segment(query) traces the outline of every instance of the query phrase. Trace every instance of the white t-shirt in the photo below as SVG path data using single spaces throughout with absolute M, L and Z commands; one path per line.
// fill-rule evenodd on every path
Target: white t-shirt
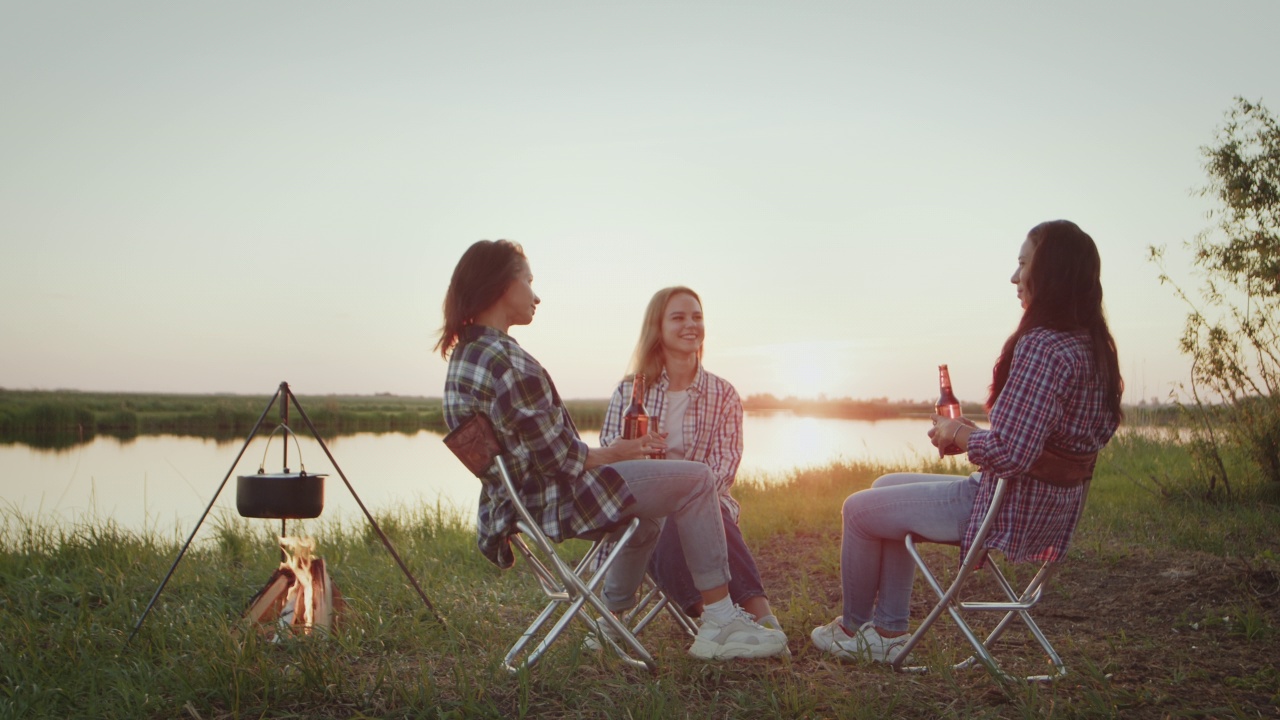
M 690 399 L 688 389 L 677 392 L 668 391 L 666 395 L 666 416 L 663 420 L 663 425 L 668 433 L 666 458 L 681 460 L 685 459 L 686 444 L 683 432 L 683 420 L 689 406 Z

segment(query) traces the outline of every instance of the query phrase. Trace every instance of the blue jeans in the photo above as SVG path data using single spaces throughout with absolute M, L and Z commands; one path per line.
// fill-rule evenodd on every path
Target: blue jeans
M 938 542 L 960 542 L 966 528 L 978 486 L 977 476 L 964 477 L 936 474 L 896 473 L 880 477 L 871 486 L 848 497 L 843 506 L 843 534 L 841 554 L 841 570 L 843 597 L 843 622 L 846 629 L 855 631 L 869 620 L 886 631 L 907 631 L 915 565 L 904 545 L 905 534 L 912 532 Z
M 700 594 L 694 584 L 685 559 L 680 528 L 673 523 L 666 523 L 649 564 L 649 570 L 660 588 L 687 613 L 702 601 Z M 733 520 L 727 508 L 721 502 L 720 507 L 728 555 L 728 560 L 731 578 L 728 584 L 730 596 L 735 604 L 744 605 L 748 600 L 765 594 L 758 569 L 737 525 Z
M 696 590 L 708 590 L 728 584 L 730 576 L 724 529 L 722 525 L 719 498 L 714 475 L 705 463 L 674 460 L 629 460 L 610 465 L 624 478 L 636 502 L 625 509 L 628 516 L 640 518 L 640 526 L 614 563 L 605 579 L 603 595 L 606 605 L 613 611 L 626 610 L 634 605 L 636 591 L 643 579 L 647 564 L 661 534 L 665 517 L 669 526 L 676 526 L 689 541 L 684 547 L 684 555 Z

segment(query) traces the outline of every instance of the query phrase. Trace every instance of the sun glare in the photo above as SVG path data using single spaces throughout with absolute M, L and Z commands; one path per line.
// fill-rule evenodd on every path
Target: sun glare
M 777 346 L 771 350 L 775 373 L 775 385 L 783 396 L 802 398 L 837 397 L 846 395 L 856 372 L 852 348 L 828 343 L 806 343 Z

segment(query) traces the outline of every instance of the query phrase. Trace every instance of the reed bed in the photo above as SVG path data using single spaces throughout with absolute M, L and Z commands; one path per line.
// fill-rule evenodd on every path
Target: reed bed
M 405 507 L 378 516 L 378 521 L 448 624 L 437 623 L 369 527 L 317 520 L 297 522 L 290 533 L 313 536 L 349 606 L 332 634 L 288 636 L 275 643 L 240 618 L 246 604 L 278 565 L 276 522 L 220 516 L 213 519 L 215 531 L 188 552 L 135 639 L 125 641 L 180 547 L 182 538 L 128 532 L 103 519 L 50 526 L 8 512 L 0 532 L 0 717 L 152 718 L 379 717 L 879 718 L 884 717 L 1260 717 L 1280 713 L 1280 681 L 1272 661 L 1280 615 L 1276 597 L 1279 511 L 1266 498 L 1209 505 L 1155 490 L 1152 479 L 1178 463 L 1178 448 L 1147 441 L 1117 441 L 1105 454 L 1071 558 L 1041 617 L 1073 671 L 1067 679 L 1050 685 L 999 684 L 982 670 L 901 677 L 884 668 L 829 660 L 810 648 L 807 631 L 829 620 L 839 607 L 839 507 L 843 498 L 890 468 L 844 463 L 740 482 L 744 532 L 755 551 L 793 654 L 790 658 L 726 663 L 702 663 L 684 654 L 684 641 L 665 618 L 643 636 L 661 665 L 652 677 L 564 641 L 535 669 L 510 677 L 498 666 L 506 649 L 542 603 L 535 582 L 524 570 L 499 571 L 479 556 L 470 524 L 441 506 Z M 951 660 L 960 648 L 942 627 L 923 650 L 928 660 Z M 968 468 L 949 458 L 921 469 L 962 473 Z M 917 588 L 917 619 L 930 598 Z M 569 556 L 585 547 L 572 540 L 561 548 Z

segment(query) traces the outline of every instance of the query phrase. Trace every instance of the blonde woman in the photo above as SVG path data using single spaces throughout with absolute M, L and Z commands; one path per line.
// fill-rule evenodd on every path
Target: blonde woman
M 739 506 L 730 493 L 742 455 L 743 408 L 738 393 L 730 383 L 704 369 L 701 363 L 705 333 L 704 317 L 700 297 L 690 288 L 677 286 L 660 289 L 649 302 L 628 376 L 614 390 L 601 432 L 601 445 L 608 447 L 621 441 L 624 413 L 630 401 L 635 374 L 639 373 L 648 378 L 644 401 L 658 435 L 665 440 L 666 459 L 706 463 L 715 478 L 730 566 L 729 596 L 762 626 L 782 630 L 766 596 L 757 566 L 738 528 Z M 684 557 L 680 528 L 673 523 L 666 523 L 648 566 L 659 586 L 692 617 L 700 615 L 703 608 Z

